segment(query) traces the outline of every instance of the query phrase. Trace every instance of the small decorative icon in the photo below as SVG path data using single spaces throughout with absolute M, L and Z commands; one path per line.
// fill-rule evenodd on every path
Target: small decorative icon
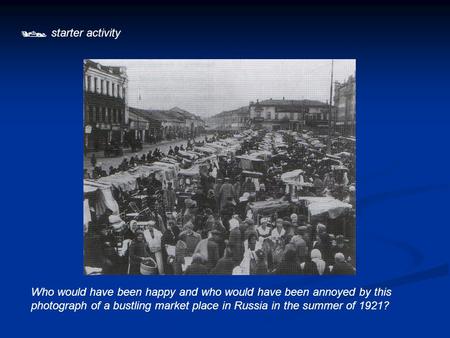
M 26 38 L 43 38 L 47 36 L 45 33 L 41 33 L 33 31 L 29 32 L 25 31 L 21 31 L 23 37 Z

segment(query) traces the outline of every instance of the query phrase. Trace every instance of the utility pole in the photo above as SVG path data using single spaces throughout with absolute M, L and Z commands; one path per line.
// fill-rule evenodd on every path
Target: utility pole
M 334 60 L 332 58 L 331 65 L 331 73 L 330 92 L 329 105 L 328 124 L 328 133 L 327 152 L 329 154 L 331 154 L 331 146 L 332 126 L 332 100 L 333 80 Z

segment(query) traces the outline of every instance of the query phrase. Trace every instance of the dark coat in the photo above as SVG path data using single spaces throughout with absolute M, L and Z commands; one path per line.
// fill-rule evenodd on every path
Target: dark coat
M 233 259 L 233 258 L 224 257 L 219 260 L 216 265 L 210 272 L 210 274 L 217 275 L 231 275 L 234 268 L 236 264 L 235 263 Z
M 208 274 L 208 270 L 207 267 L 202 264 L 198 263 L 193 263 L 187 267 L 185 273 L 185 275 L 206 275 Z

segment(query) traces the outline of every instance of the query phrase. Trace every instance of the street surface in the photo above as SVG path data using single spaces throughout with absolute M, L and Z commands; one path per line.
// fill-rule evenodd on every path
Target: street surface
M 155 144 L 144 144 L 142 150 L 134 153 L 132 153 L 130 148 L 124 149 L 124 155 L 119 157 L 112 157 L 104 158 L 104 152 L 102 151 L 95 152 L 97 160 L 97 165 L 101 164 L 102 168 L 108 172 L 110 166 L 117 167 L 122 161 L 124 157 L 130 158 L 132 156 L 138 155 L 140 158 L 144 153 L 147 154 L 149 150 L 154 150 L 157 146 L 162 152 L 167 153 L 172 145 L 172 149 L 177 145 L 180 147 L 182 144 L 185 148 L 187 144 L 187 140 L 181 139 L 176 140 L 165 141 Z M 93 152 L 89 152 L 84 158 L 84 169 L 88 169 L 90 172 L 93 168 L 91 163 L 91 159 Z M 196 142 L 200 141 L 204 141 L 205 136 L 201 135 L 194 139 Z

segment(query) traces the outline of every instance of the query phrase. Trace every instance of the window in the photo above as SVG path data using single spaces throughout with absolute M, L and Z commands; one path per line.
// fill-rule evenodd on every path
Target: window
M 275 114 L 275 120 L 278 120 L 279 114 L 277 111 Z
M 100 83 L 100 93 L 103 94 L 104 94 L 104 80 L 101 80 Z
M 106 109 L 107 108 L 103 107 L 101 113 L 101 122 L 106 122 Z
M 95 117 L 95 122 L 99 122 L 100 120 L 100 108 L 98 107 L 94 107 Z
M 110 82 L 108 81 L 106 81 L 106 93 L 109 97 L 110 93 Z
M 121 123 L 122 121 L 122 112 L 120 109 L 118 112 L 118 123 Z
M 116 84 L 112 83 L 112 96 L 116 97 L 115 96 L 115 85 Z
M 94 77 L 94 92 L 98 92 L 98 78 Z

